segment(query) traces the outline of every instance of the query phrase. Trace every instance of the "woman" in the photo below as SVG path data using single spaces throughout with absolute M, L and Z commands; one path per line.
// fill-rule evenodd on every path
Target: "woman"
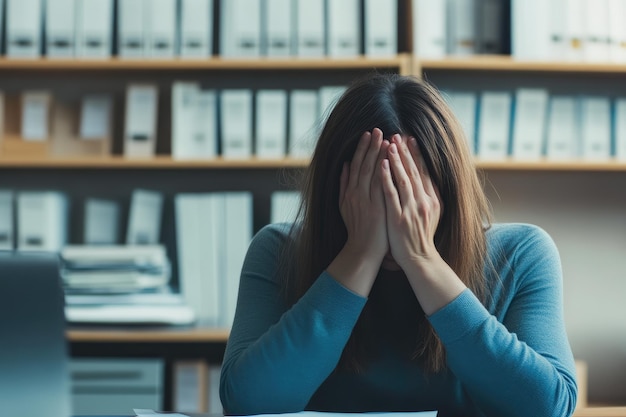
M 224 357 L 220 390 L 224 409 L 231 414 L 279 413 L 306 410 L 346 412 L 439 410 L 439 416 L 570 416 L 574 410 L 577 392 L 573 359 L 565 330 L 562 307 L 562 276 L 558 252 L 549 236 L 538 227 L 522 224 L 489 224 L 490 212 L 459 125 L 436 89 L 419 80 L 395 75 L 374 75 L 353 85 L 338 102 L 321 133 L 305 182 L 300 220 L 293 225 L 270 225 L 260 231 L 251 244 L 242 272 L 237 312 Z

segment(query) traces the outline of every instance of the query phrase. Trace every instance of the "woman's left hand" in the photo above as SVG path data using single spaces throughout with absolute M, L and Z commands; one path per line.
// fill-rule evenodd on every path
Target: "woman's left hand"
M 388 152 L 388 158 L 382 162 L 382 177 L 386 208 L 388 236 L 391 254 L 400 267 L 407 273 L 415 268 L 424 267 L 431 261 L 436 261 L 441 259 L 434 243 L 434 236 L 439 222 L 441 209 L 438 194 L 433 184 L 423 160 L 415 138 L 403 138 L 397 134 L 392 137 Z

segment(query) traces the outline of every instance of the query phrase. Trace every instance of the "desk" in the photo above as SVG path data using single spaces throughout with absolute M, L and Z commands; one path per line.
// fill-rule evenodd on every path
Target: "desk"
M 575 411 L 574 417 L 626 417 L 626 407 L 586 407 Z
M 81 327 L 69 328 L 66 333 L 66 337 L 69 343 L 71 357 L 143 357 L 160 358 L 164 360 L 165 367 L 163 400 L 163 410 L 172 410 L 173 388 L 172 384 L 174 364 L 177 360 L 192 359 L 202 359 L 209 363 L 221 363 L 229 334 L 229 330 L 199 326 L 197 327 L 101 327 L 93 328 Z

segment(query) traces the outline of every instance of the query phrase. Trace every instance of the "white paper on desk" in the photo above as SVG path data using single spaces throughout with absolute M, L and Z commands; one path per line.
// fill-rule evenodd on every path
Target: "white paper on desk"
M 356 413 L 339 413 L 325 412 L 303 411 L 296 413 L 270 414 L 261 414 L 257 417 L 329 417 L 344 417 L 347 415 L 353 415 Z M 437 411 L 427 411 L 425 412 L 383 412 L 359 413 L 368 416 L 393 417 L 437 417 Z M 138 417 L 152 417 L 160 415 L 165 415 L 168 417 L 189 417 L 183 414 L 173 413 L 161 413 L 146 409 L 134 409 L 134 411 Z
M 188 417 L 187 415 L 176 413 L 163 413 L 155 412 L 154 410 L 144 409 L 135 409 L 132 411 L 134 411 L 137 417 L 151 416 L 152 417 L 159 415 L 165 415 L 168 417 Z

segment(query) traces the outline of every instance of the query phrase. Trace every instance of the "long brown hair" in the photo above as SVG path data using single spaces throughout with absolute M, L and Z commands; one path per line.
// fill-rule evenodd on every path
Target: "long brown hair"
M 288 303 L 295 303 L 310 287 L 341 250 L 347 240 L 347 232 L 339 210 L 339 179 L 344 162 L 351 160 L 362 132 L 380 128 L 387 139 L 396 133 L 416 137 L 426 165 L 441 197 L 443 210 L 435 236 L 435 244 L 441 255 L 461 279 L 483 302 L 487 291 L 483 275 L 486 251 L 485 227 L 490 220 L 489 206 L 474 167 L 468 145 L 458 122 L 437 90 L 426 82 L 416 78 L 391 74 L 373 74 L 354 83 L 342 96 L 329 116 L 317 143 L 311 163 L 305 175 L 302 190 L 302 204 L 298 220 L 292 229 L 293 245 L 291 254 L 284 258 L 288 272 L 283 274 Z M 445 350 L 422 311 L 416 311 L 417 343 L 413 350 L 413 359 L 420 359 L 428 370 L 435 372 L 445 368 Z M 339 367 L 360 371 L 366 363 L 363 341 L 367 330 L 368 315 L 362 314 L 343 353 Z

